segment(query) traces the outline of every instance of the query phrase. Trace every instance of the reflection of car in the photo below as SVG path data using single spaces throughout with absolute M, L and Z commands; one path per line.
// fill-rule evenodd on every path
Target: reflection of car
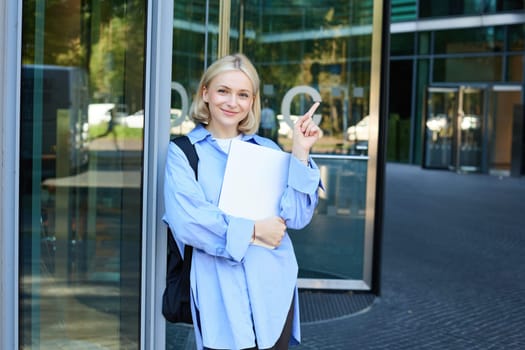
M 195 123 L 186 115 L 182 121 L 181 120 L 183 112 L 179 109 L 173 108 L 170 112 L 171 115 L 170 120 L 170 135 L 184 135 L 188 133 L 195 127 Z
M 186 117 L 181 123 L 180 121 L 181 115 L 181 111 L 178 109 L 171 109 L 170 116 L 170 134 L 186 134 L 192 130 L 195 126 L 195 123 Z M 126 127 L 131 128 L 144 128 L 144 110 L 139 110 L 133 114 L 120 118 L 120 124 Z
M 347 130 L 347 139 L 351 142 L 352 152 L 355 152 L 363 154 L 368 151 L 369 127 L 369 116 L 366 116 L 354 125 L 350 126 Z
M 89 125 L 94 125 L 99 124 L 103 122 L 109 122 L 111 117 L 110 112 L 114 105 L 113 103 L 95 103 L 88 105 L 88 121 Z
M 364 118 L 354 125 L 349 127 L 347 130 L 348 140 L 352 142 L 367 141 L 368 141 L 369 135 L 368 125 L 369 123 L 369 116 L 365 116 Z
M 125 104 L 103 103 L 88 104 L 88 121 L 89 125 L 94 125 L 99 124 L 103 122 L 109 122 L 111 118 L 111 113 L 114 108 L 114 113 L 115 123 L 122 123 L 123 119 L 127 117 L 127 108 Z
M 123 117 L 120 120 L 120 124 L 126 127 L 133 128 L 143 128 L 144 126 L 144 110 L 140 110 L 134 113 L 134 114 Z

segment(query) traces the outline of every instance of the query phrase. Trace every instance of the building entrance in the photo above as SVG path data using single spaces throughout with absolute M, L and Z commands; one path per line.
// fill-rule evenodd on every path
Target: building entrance
M 426 91 L 426 101 L 424 121 L 424 134 L 423 167 L 428 168 L 447 169 L 459 172 L 473 172 L 509 175 L 513 162 L 522 162 L 523 154 L 517 157 L 512 155 L 513 136 L 523 134 L 523 125 L 514 121 L 520 120 L 521 86 L 457 86 L 443 87 L 429 86 Z

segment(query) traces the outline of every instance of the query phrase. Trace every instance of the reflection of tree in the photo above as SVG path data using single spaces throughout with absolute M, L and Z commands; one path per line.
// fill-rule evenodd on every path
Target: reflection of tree
M 23 30 L 22 63 L 27 64 L 42 64 L 81 67 L 89 72 L 92 98 L 105 101 L 124 103 L 132 110 L 137 110 L 142 108 L 145 21 L 144 0 L 114 0 L 110 2 L 103 2 L 92 0 L 26 0 L 23 6 Z
M 86 50 L 85 46 L 81 44 L 80 38 L 74 38 L 70 40 L 68 45 L 69 49 L 65 52 L 56 54 L 56 64 L 64 66 L 81 66 L 81 63 L 85 61 L 86 55 Z
M 37 0 L 25 0 L 23 7 L 23 36 L 22 59 L 24 64 L 51 64 L 55 65 L 84 66 L 86 57 L 81 38 L 82 27 L 81 2 L 77 0 L 48 0 L 44 2 Z
M 96 91 L 98 97 L 104 100 L 111 100 L 111 96 L 122 96 L 123 92 L 124 68 L 128 34 L 129 30 L 125 20 L 117 17 L 111 19 L 109 23 L 101 25 L 99 41 L 93 45 L 90 66 L 90 79 L 93 90 Z
M 360 120 L 368 113 L 370 72 L 371 34 L 314 38 L 315 35 L 302 34 L 317 31 L 342 29 L 354 25 L 371 25 L 371 3 L 324 1 L 310 6 L 296 5 L 292 2 L 271 3 L 273 5 L 262 4 L 256 7 L 246 6 L 244 27 L 256 33 L 255 37 L 246 39 L 244 43 L 245 53 L 253 59 L 260 73 L 263 84 L 272 84 L 275 92 L 274 99 L 280 102 L 288 90 L 297 85 L 310 85 L 320 92 L 323 102 L 318 112 L 322 114 L 321 128 L 325 131 L 325 135 L 340 137 L 348 126 Z M 309 107 L 309 99 L 296 98 L 292 103 L 292 114 L 299 114 Z M 354 88 L 359 88 L 363 93 L 354 95 Z M 280 36 L 288 40 L 272 40 Z

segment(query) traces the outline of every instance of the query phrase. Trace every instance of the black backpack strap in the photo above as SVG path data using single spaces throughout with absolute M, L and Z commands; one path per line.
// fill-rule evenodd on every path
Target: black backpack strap
M 182 135 L 174 138 L 170 141 L 175 143 L 183 151 L 187 158 L 195 174 L 195 178 L 198 179 L 198 161 L 199 159 L 194 146 L 186 135 Z
M 195 179 L 198 179 L 198 162 L 199 158 L 194 146 L 186 135 L 181 135 L 170 140 L 173 142 L 183 151 L 187 158 L 195 174 Z M 174 251 L 178 249 L 172 233 L 168 227 L 168 247 L 170 251 Z M 192 253 L 192 246 L 185 245 L 184 253 L 185 261 L 191 261 Z
M 174 323 L 180 322 L 185 323 L 192 324 L 190 293 L 190 275 L 193 247 L 189 245 L 185 245 L 184 252 L 184 258 L 182 258 L 171 230 L 168 225 L 167 231 L 168 241 L 167 272 L 166 277 L 166 287 L 163 293 L 162 306 L 162 313 L 167 320 Z M 187 136 L 181 136 L 170 140 L 180 147 L 185 154 L 195 174 L 197 180 L 197 174 L 198 156 L 194 147 Z

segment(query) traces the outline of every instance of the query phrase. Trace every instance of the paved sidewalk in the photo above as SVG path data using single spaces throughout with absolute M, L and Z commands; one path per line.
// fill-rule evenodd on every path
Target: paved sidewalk
M 360 310 L 340 317 L 302 324 L 302 345 L 290 349 L 302 350 L 312 349 L 525 349 L 525 178 L 501 178 L 493 176 L 473 174 L 458 174 L 447 171 L 424 170 L 417 166 L 396 164 L 387 164 L 387 171 L 382 266 L 382 292 L 380 297 L 368 300 Z M 192 349 L 191 331 L 187 328 L 182 336 L 179 328 L 179 342 L 185 342 L 185 346 L 172 348 Z M 169 325 L 168 332 L 178 326 Z M 331 293 L 324 298 L 334 298 Z
M 424 170 L 416 166 L 388 164 L 387 171 L 382 270 L 382 293 L 368 311 L 341 319 L 303 326 L 303 341 L 299 349 L 525 349 L 525 178 L 500 178 L 486 175 L 466 174 L 462 175 L 446 171 Z

